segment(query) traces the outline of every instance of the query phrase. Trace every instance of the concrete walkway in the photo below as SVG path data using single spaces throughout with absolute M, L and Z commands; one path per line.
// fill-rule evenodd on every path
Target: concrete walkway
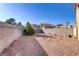
M 22 36 L 12 44 L 7 48 L 5 49 L 1 55 L 4 56 L 47 56 L 47 54 L 38 42 L 31 36 Z

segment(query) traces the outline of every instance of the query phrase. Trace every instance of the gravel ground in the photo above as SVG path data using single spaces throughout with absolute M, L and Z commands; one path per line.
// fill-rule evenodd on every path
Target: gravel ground
M 43 48 L 47 53 L 49 56 L 53 56 L 51 55 L 56 56 L 79 56 L 79 41 L 77 39 L 64 37 L 50 36 L 52 37 L 35 37 L 36 40 L 40 43 Z
M 73 37 L 71 38 L 60 36 L 55 35 L 51 36 L 41 35 L 42 36 L 39 35 L 37 36 L 23 36 L 21 37 L 10 45 L 9 47 L 4 50 L 2 54 L 0 54 L 2 56 L 48 56 L 46 55 L 51 56 L 79 56 L 79 41 L 78 40 L 73 38 Z

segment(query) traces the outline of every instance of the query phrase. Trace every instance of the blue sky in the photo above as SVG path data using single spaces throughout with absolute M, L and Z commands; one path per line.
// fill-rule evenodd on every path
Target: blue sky
M 5 21 L 7 19 L 11 18 L 15 18 L 17 22 L 22 22 L 20 23 L 27 24 L 25 23 L 29 22 L 33 24 L 41 24 L 39 23 L 44 22 L 54 24 L 61 24 L 59 23 L 65 24 L 65 22 L 70 22 L 70 24 L 75 24 L 75 11 L 74 4 L 70 3 L 69 5 L 68 3 L 66 4 L 62 3 L 64 4 L 60 3 L 55 4 L 57 3 L 50 3 L 52 4 L 48 3 L 42 3 L 44 4 L 39 3 L 35 4 L 37 3 L 33 4 L 35 3 L 30 4 L 32 3 L 27 3 L 23 4 L 19 3 L 15 4 L 16 3 L 12 4 L 0 4 L 0 21 Z

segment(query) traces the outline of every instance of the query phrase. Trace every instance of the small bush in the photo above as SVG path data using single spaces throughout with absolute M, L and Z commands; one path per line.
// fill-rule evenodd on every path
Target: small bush
M 72 35 L 69 35 L 69 38 L 72 38 Z
M 35 32 L 34 28 L 32 27 L 30 23 L 27 23 L 26 28 L 25 26 L 24 33 L 27 35 L 33 35 Z
M 57 36 L 57 34 L 54 35 Z

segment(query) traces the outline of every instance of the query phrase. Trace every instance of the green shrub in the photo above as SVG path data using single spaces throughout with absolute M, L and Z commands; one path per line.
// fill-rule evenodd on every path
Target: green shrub
M 28 35 L 33 35 L 35 32 L 34 28 L 33 28 L 29 22 L 28 22 L 24 30 L 24 33 Z

